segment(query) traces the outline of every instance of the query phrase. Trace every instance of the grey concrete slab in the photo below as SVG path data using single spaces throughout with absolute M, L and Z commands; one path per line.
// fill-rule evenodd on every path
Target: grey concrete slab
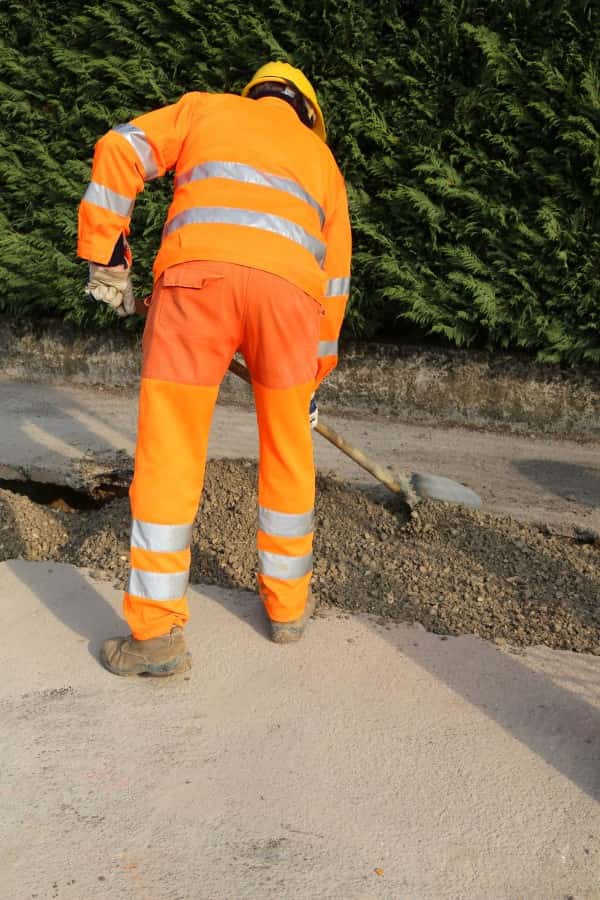
M 0 589 L 4 626 L 0 633 L 0 733 L 2 809 L 0 820 L 0 897 L 5 898 L 131 898 L 145 900 L 247 898 L 437 900 L 589 900 L 600 896 L 600 658 L 534 648 L 518 656 L 471 637 L 443 639 L 409 626 L 381 627 L 367 617 L 337 617 L 331 610 L 314 621 L 303 643 L 279 647 L 268 642 L 257 596 L 201 586 L 192 589 L 188 640 L 196 663 L 189 675 L 161 680 L 115 678 L 97 664 L 97 650 L 104 636 L 122 632 L 118 591 L 67 565 L 11 561 L 0 564 Z
M 600 530 L 600 464 L 597 444 L 490 433 L 459 428 L 438 428 L 404 424 L 377 416 L 369 419 L 342 419 L 329 416 L 322 410 L 323 419 L 384 465 L 392 468 L 434 472 L 466 483 L 483 497 L 485 508 L 526 520 L 541 520 L 560 527 L 583 526 Z M 133 392 L 104 391 L 99 388 L 30 384 L 0 378 L 0 477 L 11 477 L 16 472 L 47 480 L 61 480 L 70 475 L 80 479 L 79 462 L 91 457 L 101 464 L 119 449 L 131 457 L 134 450 L 138 398 Z M 234 406 L 218 406 L 214 418 L 209 451 L 210 457 L 256 458 L 258 450 L 254 411 Z M 330 444 L 316 436 L 315 457 L 319 469 L 359 483 L 374 483 L 371 478 Z

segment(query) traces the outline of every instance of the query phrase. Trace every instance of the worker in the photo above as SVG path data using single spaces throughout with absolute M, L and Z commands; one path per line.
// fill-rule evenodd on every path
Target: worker
M 351 237 L 345 183 L 327 143 L 324 118 L 313 87 L 301 71 L 284 62 L 270 62 L 257 71 L 240 95 L 190 92 L 177 102 L 114 127 L 96 143 L 91 180 L 80 204 L 78 255 L 89 262 L 88 296 L 111 306 L 120 317 L 136 311 L 130 278 L 132 258 L 127 239 L 135 198 L 146 182 L 174 171 L 174 192 L 154 265 L 154 286 L 144 333 L 135 467 L 130 493 L 132 515 L 130 573 L 123 610 L 132 635 L 104 641 L 101 662 L 114 674 L 172 675 L 192 665 L 182 631 L 189 617 L 187 597 L 192 529 L 202 492 L 209 429 L 219 387 L 235 351 L 243 353 L 252 381 L 259 431 L 258 526 L 258 585 L 275 643 L 298 641 L 317 603 L 311 590 L 315 482 L 311 426 L 316 420 L 315 390 L 337 363 L 339 335 L 350 287 Z

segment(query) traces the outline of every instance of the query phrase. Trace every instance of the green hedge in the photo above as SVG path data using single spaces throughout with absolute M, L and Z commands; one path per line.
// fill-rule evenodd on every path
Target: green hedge
M 58 314 L 79 322 L 107 321 L 82 298 L 83 264 L 74 257 L 77 205 L 86 184 L 94 141 L 112 125 L 174 100 L 187 90 L 238 91 L 254 68 L 270 58 L 288 59 L 314 79 L 323 102 L 333 149 L 348 180 L 355 239 L 353 296 L 346 329 L 355 336 L 435 335 L 456 344 L 525 350 L 555 361 L 600 360 L 600 70 L 600 13 L 597 4 L 559 0 L 428 0 L 400 3 L 383 0 L 262 0 L 252 3 L 231 2 L 104 0 L 52 3 L 41 0 L 4 0 L 1 11 L 0 164 L 0 310 L 22 316 Z M 171 186 L 167 178 L 148 187 L 137 203 L 131 232 L 140 292 L 146 289 Z

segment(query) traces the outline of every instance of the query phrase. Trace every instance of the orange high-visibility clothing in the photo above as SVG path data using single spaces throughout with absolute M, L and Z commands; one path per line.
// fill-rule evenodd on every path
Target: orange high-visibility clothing
M 97 143 L 91 180 L 80 207 L 79 255 L 106 265 L 121 234 L 127 234 L 134 201 L 144 182 L 174 169 L 175 188 L 154 267 L 155 289 L 143 340 L 143 363 L 135 470 L 130 494 L 132 510 L 131 573 L 125 597 L 125 614 L 135 638 L 146 639 L 168 632 L 174 624 L 184 624 L 188 616 L 185 594 L 189 572 L 191 531 L 201 493 L 210 422 L 220 382 L 236 349 L 242 350 L 252 377 L 260 438 L 258 509 L 259 590 L 272 620 L 295 621 L 304 611 L 312 569 L 314 470 L 308 408 L 312 391 L 337 361 L 338 338 L 349 291 L 351 240 L 346 194 L 342 176 L 327 146 L 299 121 L 293 109 L 277 98 L 252 99 L 192 92 L 175 104 L 116 127 Z
M 350 287 L 351 237 L 344 181 L 328 146 L 300 122 L 292 107 L 275 97 L 256 100 L 231 95 L 194 92 L 184 95 L 179 102 L 141 116 L 108 132 L 96 145 L 91 181 L 80 206 L 78 254 L 83 258 L 106 264 L 121 233 L 127 235 L 135 198 L 146 182 L 174 169 L 174 193 L 163 232 L 162 243 L 154 265 L 155 280 L 169 267 L 189 260 L 206 259 L 232 262 L 277 274 L 321 301 L 325 312 L 321 320 L 317 384 L 336 365 L 339 335 Z
M 189 575 L 191 533 L 202 489 L 209 430 L 219 386 L 235 350 L 242 350 L 252 377 L 259 431 L 258 535 L 259 591 L 271 620 L 282 622 L 298 619 L 304 611 L 312 569 L 313 516 L 315 489 L 312 440 L 307 411 L 313 389 L 321 310 L 314 298 L 274 274 L 229 263 L 197 261 L 168 268 L 155 287 L 143 340 L 143 361 L 135 471 L 130 493 L 133 521 L 131 539 L 131 572 L 123 609 L 134 637 L 142 640 L 157 636 L 187 622 L 188 610 L 185 594 Z

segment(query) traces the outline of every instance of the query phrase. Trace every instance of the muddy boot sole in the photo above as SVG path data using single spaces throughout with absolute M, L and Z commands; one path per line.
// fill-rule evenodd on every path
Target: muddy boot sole
M 160 670 L 162 667 L 153 667 L 152 671 L 148 670 L 140 673 L 142 677 L 166 677 L 177 674 L 184 673 L 191 670 L 192 666 L 192 658 L 191 654 L 188 650 L 175 668 L 165 671 Z
M 308 621 L 314 613 L 317 607 L 317 599 L 310 591 L 307 601 L 306 607 L 302 617 L 291 622 L 284 623 L 280 623 L 270 620 L 271 634 L 272 641 L 279 644 L 284 644 L 297 642 L 303 637 Z

